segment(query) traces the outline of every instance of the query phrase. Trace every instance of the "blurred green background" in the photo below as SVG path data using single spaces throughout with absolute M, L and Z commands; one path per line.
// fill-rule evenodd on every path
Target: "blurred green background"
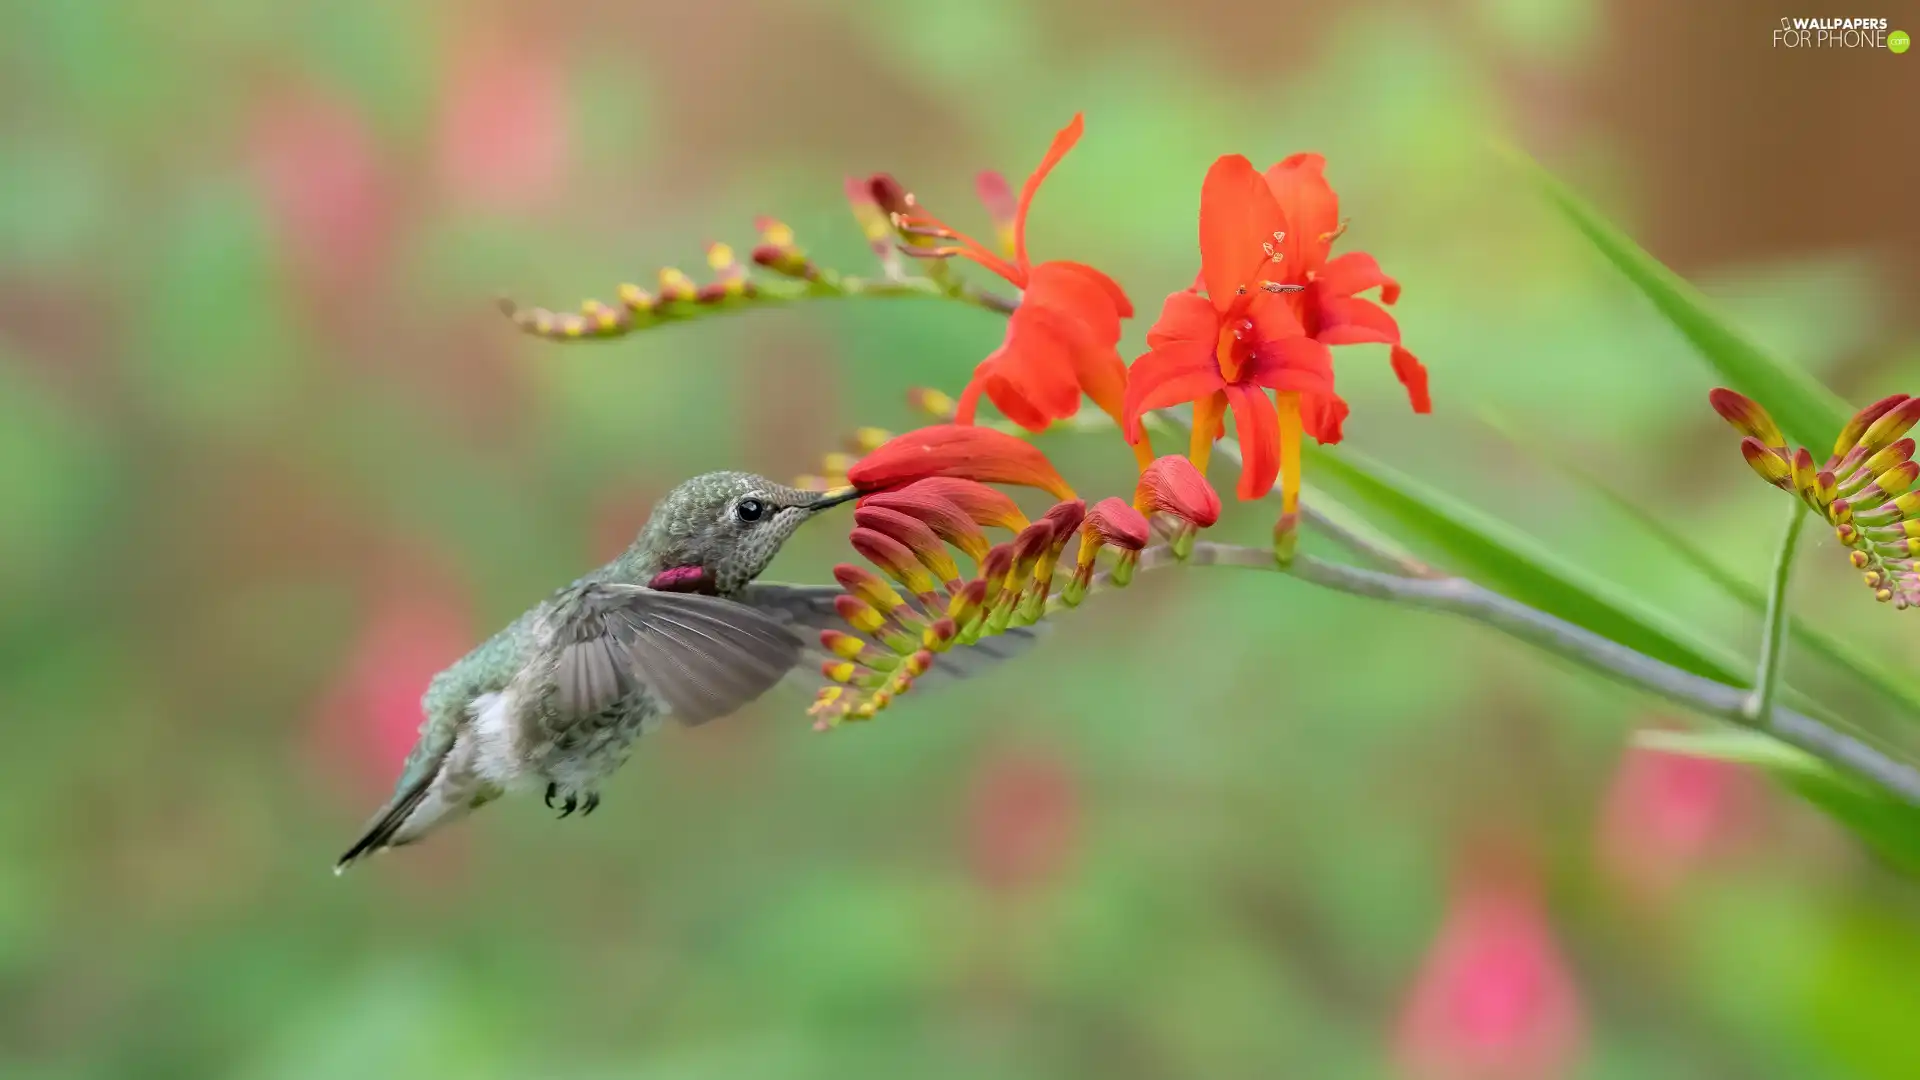
M 1613 512 L 1491 433 L 1490 415 L 1585 458 L 1757 583 L 1780 518 L 1703 399 L 1713 380 L 1686 344 L 1487 151 L 1500 138 L 1535 153 L 1721 302 L 1741 326 L 1859 401 L 1920 386 L 1920 350 L 1894 316 L 1920 302 L 1920 148 L 1888 126 L 1920 87 L 1920 60 L 1881 52 L 1773 52 L 1778 11 L 1735 0 L 1457 0 L 1451 3 L 784 3 L 21 0 L 0 46 L 0 1071 L 6 1078 L 1405 1077 L 1914 1077 L 1920 897 L 1825 818 L 1736 768 L 1624 752 L 1631 731 L 1669 722 L 1641 701 L 1478 628 L 1268 579 L 1159 573 L 1068 623 L 1030 663 L 825 737 L 809 732 L 804 698 L 770 698 L 729 724 L 649 740 L 584 822 L 515 801 L 337 881 L 327 868 L 395 778 L 428 676 L 552 588 L 621 549 L 672 482 L 717 467 L 800 474 L 856 425 L 908 426 L 907 386 L 957 387 L 1003 331 L 985 312 L 923 301 L 821 302 L 569 347 L 522 338 L 488 306 L 496 292 L 561 309 L 671 263 L 698 270 L 707 239 L 750 245 L 755 213 L 781 216 L 821 262 L 863 272 L 869 257 L 839 197 L 843 175 L 891 170 L 949 219 L 978 226 L 969 177 L 984 166 L 1021 178 L 1075 110 L 1088 133 L 1035 206 L 1033 249 L 1111 271 L 1147 316 L 1194 275 L 1198 181 L 1215 155 L 1324 151 L 1359 247 L 1402 280 L 1405 340 L 1432 368 L 1436 415 L 1411 417 L 1380 347 L 1340 350 L 1353 445 L 1519 523 L 1576 562 L 1746 651 L 1755 621 Z M 1826 537 L 1809 537 L 1798 610 L 1909 671 L 1920 637 L 1865 595 Z M 1056 437 L 1046 447 L 1089 495 L 1124 492 L 1131 461 L 1117 439 Z M 822 527 L 782 554 L 778 576 L 819 581 L 851 552 Z M 1262 536 L 1268 512 L 1235 511 L 1222 529 Z

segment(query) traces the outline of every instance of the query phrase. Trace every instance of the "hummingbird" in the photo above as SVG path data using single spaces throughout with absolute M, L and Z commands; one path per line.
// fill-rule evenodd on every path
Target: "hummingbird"
M 714 472 L 685 481 L 658 503 L 634 543 L 612 561 L 560 589 L 432 679 L 422 701 L 424 721 L 394 793 L 336 865 L 336 874 L 372 852 L 413 843 L 440 826 L 514 790 L 544 786 L 547 806 L 590 814 L 600 804 L 599 784 L 624 763 L 636 738 L 670 719 L 693 726 L 731 714 L 780 682 L 803 658 L 802 623 L 831 624 L 832 587 L 751 587 L 790 536 L 811 516 L 860 494 L 855 488 L 803 492 L 745 472 Z
M 768 691 L 814 654 L 801 634 L 837 626 L 839 587 L 756 582 L 789 537 L 811 516 L 864 494 L 851 486 L 822 492 L 795 489 L 746 472 L 714 472 L 681 483 L 656 506 L 634 543 L 612 561 L 560 589 L 432 679 L 422 701 L 424 720 L 392 797 L 334 866 L 337 874 L 373 852 L 414 843 L 437 828 L 511 792 L 544 787 L 545 804 L 563 817 L 591 814 L 600 804 L 599 785 L 628 760 L 634 741 L 671 720 L 692 727 L 730 715 Z M 1037 635 L 1029 626 L 943 656 L 938 679 L 961 678 L 1022 651 Z

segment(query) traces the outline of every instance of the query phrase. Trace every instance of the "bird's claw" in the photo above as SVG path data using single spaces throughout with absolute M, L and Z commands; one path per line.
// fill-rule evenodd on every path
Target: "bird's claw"
M 589 792 L 583 800 L 571 792 L 556 806 L 556 799 L 559 795 L 558 784 L 549 782 L 545 794 L 545 804 L 549 809 L 560 809 L 559 818 L 563 819 L 572 815 L 576 810 L 580 810 L 582 816 L 590 815 L 599 806 L 601 799 L 597 792 Z

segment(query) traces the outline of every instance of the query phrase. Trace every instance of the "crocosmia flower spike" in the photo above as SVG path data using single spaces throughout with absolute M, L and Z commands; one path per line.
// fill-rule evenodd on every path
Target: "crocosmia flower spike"
M 1794 494 L 1835 528 L 1836 537 L 1850 549 L 1849 558 L 1877 599 L 1903 609 L 1920 603 L 1920 493 L 1913 490 L 1920 475 L 1920 462 L 1914 461 L 1915 439 L 1903 436 L 1920 421 L 1920 399 L 1901 394 L 1884 398 L 1857 413 L 1839 435 L 1832 455 L 1820 466 L 1806 447 L 1792 448 L 1761 404 L 1722 387 L 1709 393 L 1714 410 L 1742 435 L 1741 452 L 1748 465 L 1767 483 Z

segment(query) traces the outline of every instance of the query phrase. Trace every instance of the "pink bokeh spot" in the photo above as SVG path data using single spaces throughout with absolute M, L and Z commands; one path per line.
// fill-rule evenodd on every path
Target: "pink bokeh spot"
M 1629 747 L 1622 757 L 1602 813 L 1598 841 L 1601 866 L 1613 880 L 1644 903 L 1657 904 L 1667 900 L 1702 863 L 1727 849 L 1740 835 L 1752 813 L 1755 789 L 1748 771 L 1736 764 L 1639 747 Z
M 352 288 L 384 262 L 392 224 L 392 195 L 381 166 L 379 150 L 361 115 L 339 98 L 311 91 L 274 95 L 255 111 L 247 149 L 280 247 L 302 287 L 332 295 Z
M 968 853 L 975 878 L 988 889 L 1001 894 L 1025 893 L 1053 879 L 1071 854 L 1077 841 L 1079 800 L 1075 778 L 1063 763 L 1053 757 L 1019 752 L 1002 752 L 987 759 L 972 779 L 966 823 Z
M 478 37 L 455 51 L 443 92 L 438 145 L 438 170 L 442 189 L 470 204 L 506 209 L 534 207 L 558 194 L 569 166 L 571 143 L 564 69 L 552 49 L 535 42 Z
M 1482 870 L 1469 874 L 1456 889 L 1447 918 L 1418 975 L 1400 1023 L 1395 1046 L 1399 1074 L 1409 1080 L 1556 1080 L 1569 1074 L 1585 1043 L 1585 1018 L 1578 990 L 1553 938 L 1541 900 L 1529 877 L 1515 870 Z
M 392 786 L 424 720 L 420 702 L 433 676 L 463 655 L 474 643 L 472 625 L 464 605 L 445 597 L 419 594 L 381 597 L 329 686 L 323 693 L 316 708 L 314 732 L 323 754 L 350 797 L 361 798 Z

